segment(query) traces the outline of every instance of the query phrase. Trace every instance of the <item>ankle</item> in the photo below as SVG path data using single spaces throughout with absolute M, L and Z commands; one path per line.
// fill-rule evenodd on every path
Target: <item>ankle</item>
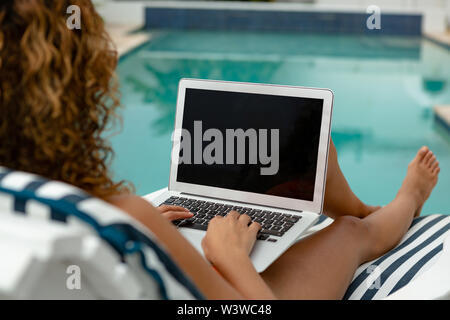
M 419 209 L 422 205 L 423 204 L 420 199 L 420 192 L 410 191 L 404 191 L 400 189 L 395 198 L 394 201 L 401 201 L 410 205 L 414 207 L 414 211 L 415 210 Z

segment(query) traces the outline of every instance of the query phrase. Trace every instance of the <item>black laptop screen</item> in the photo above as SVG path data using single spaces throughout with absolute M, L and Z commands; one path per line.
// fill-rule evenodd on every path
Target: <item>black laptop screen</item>
M 323 100 L 319 99 L 218 91 L 199 89 L 186 89 L 179 162 L 178 166 L 177 181 L 187 183 L 305 200 L 313 201 L 323 106 Z

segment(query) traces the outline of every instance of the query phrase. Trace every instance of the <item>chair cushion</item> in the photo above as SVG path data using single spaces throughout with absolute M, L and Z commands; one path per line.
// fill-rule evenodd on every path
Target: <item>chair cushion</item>
M 144 273 L 158 284 L 161 299 L 205 299 L 192 282 L 179 268 L 158 242 L 152 233 L 119 209 L 102 200 L 91 196 L 78 188 L 62 182 L 52 181 L 33 174 L 15 171 L 0 167 L 0 212 L 4 212 L 22 215 L 32 218 L 42 218 L 66 224 L 74 223 L 83 225 L 91 229 L 110 245 L 124 262 L 130 256 L 140 256 L 139 260 Z M 158 268 L 154 266 L 163 266 Z
M 439 257 L 443 249 L 443 244 L 445 240 L 450 234 L 450 215 L 434 214 L 415 218 L 410 228 L 399 244 L 395 248 L 378 258 L 361 265 L 357 270 L 351 283 L 345 294 L 344 299 L 357 300 L 363 300 L 382 299 L 402 288 L 430 268 Z M 312 228 L 316 231 L 322 229 L 331 223 L 332 219 L 322 216 L 318 223 Z

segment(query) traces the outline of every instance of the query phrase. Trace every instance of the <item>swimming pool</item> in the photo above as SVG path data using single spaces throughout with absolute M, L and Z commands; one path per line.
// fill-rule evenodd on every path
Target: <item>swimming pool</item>
M 415 37 L 322 35 L 287 33 L 215 32 L 205 31 L 171 31 L 154 33 L 150 42 L 122 58 L 119 65 L 123 110 L 123 125 L 121 133 L 112 138 L 112 144 L 116 153 L 113 164 L 114 178 L 132 180 L 140 196 L 166 186 L 168 182 L 172 132 L 174 120 L 178 81 L 184 77 L 282 84 L 331 88 L 335 95 L 332 135 L 337 147 L 342 168 L 356 194 L 364 201 L 371 204 L 386 204 L 394 197 L 404 177 L 407 165 L 421 145 L 428 145 L 436 153 L 441 165 L 440 181 L 422 213 L 450 213 L 450 134 L 434 123 L 432 107 L 439 104 L 450 104 L 450 51 L 424 39 Z

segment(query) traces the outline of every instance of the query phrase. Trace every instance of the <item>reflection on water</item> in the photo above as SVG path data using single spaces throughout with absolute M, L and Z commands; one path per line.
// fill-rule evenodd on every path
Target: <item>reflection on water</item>
M 372 138 L 371 133 L 366 132 L 362 132 L 362 130 L 354 130 L 336 129 L 332 131 L 332 138 L 334 143 L 336 147 L 340 152 L 344 152 L 347 150 L 352 150 L 356 159 L 362 159 L 364 147 L 367 146 L 371 138 Z
M 440 181 L 424 212 L 450 212 L 450 201 L 446 199 L 450 186 L 450 147 L 449 136 L 435 128 L 431 109 L 435 104 L 450 104 L 450 89 L 446 82 L 450 77 L 450 52 L 419 38 L 340 36 L 318 35 L 231 33 L 191 32 L 156 33 L 151 43 L 123 59 L 118 67 L 122 87 L 124 128 L 123 133 L 113 138 L 113 145 L 117 155 L 113 166 L 117 177 L 129 179 L 135 183 L 139 194 L 144 194 L 166 186 L 168 181 L 172 130 L 174 122 L 178 83 L 181 78 L 196 78 L 295 85 L 331 88 L 335 94 L 332 135 L 338 150 L 342 168 L 352 186 L 363 200 L 375 204 L 384 204 L 391 200 L 403 178 L 407 164 L 421 145 L 429 145 L 438 155 L 443 170 Z
M 160 116 L 155 121 L 151 123 L 151 130 L 160 135 L 173 131 L 175 113 L 175 109 L 178 87 L 178 80 L 182 78 L 219 79 L 234 79 L 238 81 L 253 82 L 271 78 L 280 65 L 280 62 L 265 62 L 251 61 L 243 63 L 239 62 L 221 61 L 188 60 L 182 59 L 169 61 L 162 59 L 142 59 L 141 74 L 129 74 L 124 79 L 124 84 L 130 87 L 133 93 L 141 95 L 143 104 L 148 104 L 152 103 L 158 111 Z M 154 86 L 152 82 L 144 79 L 155 79 Z M 257 74 L 254 70 L 258 70 Z

